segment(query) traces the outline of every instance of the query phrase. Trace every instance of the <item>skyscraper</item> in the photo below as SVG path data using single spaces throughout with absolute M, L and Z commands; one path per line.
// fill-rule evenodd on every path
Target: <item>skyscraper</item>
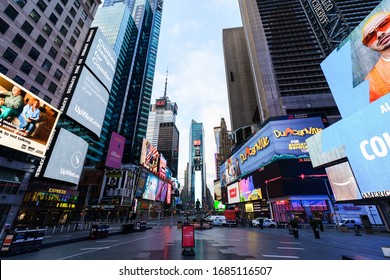
M 231 133 L 227 128 L 226 123 L 224 118 L 221 118 L 221 122 L 219 127 L 215 127 L 214 130 L 214 134 L 218 153 L 217 153 L 215 157 L 216 171 L 216 178 L 220 180 L 220 165 L 225 162 L 230 155 L 231 153 L 232 141 L 231 137 Z
M 303 0 L 240 0 L 239 2 L 251 66 L 257 98 L 261 123 L 270 117 L 292 113 L 325 112 L 331 124 L 340 118 L 339 113 L 319 63 L 349 34 L 350 30 L 368 14 L 380 1 L 329 1 L 319 3 Z
M 189 204 L 190 208 L 194 208 L 197 200 L 199 200 L 201 207 L 206 203 L 206 165 L 204 159 L 204 149 L 205 145 L 204 140 L 204 130 L 203 123 L 197 123 L 196 121 L 192 120 L 190 128 L 189 142 L 189 155 L 188 176 L 188 180 L 189 184 L 188 189 Z
M 160 28 L 163 2 L 162 0 L 134 0 L 130 1 L 105 1 L 98 11 L 93 26 L 98 26 L 112 45 L 118 56 L 117 66 L 109 101 L 105 121 L 100 140 L 90 139 L 90 149 L 87 159 L 89 163 L 101 162 L 108 148 L 108 140 L 112 132 L 118 133 L 126 138 L 123 159 L 123 163 L 138 163 L 141 149 L 142 139 L 146 137 L 146 130 L 151 97 Z
M 156 103 L 150 106 L 150 110 L 146 135 L 146 139 L 163 154 L 167 162 L 168 167 L 171 169 L 173 177 L 177 177 L 179 149 L 179 132 L 176 126 L 176 117 L 178 110 L 177 104 L 175 102 L 171 102 L 167 94 L 167 86 L 168 72 L 167 74 L 165 85 L 164 95 L 156 100 Z

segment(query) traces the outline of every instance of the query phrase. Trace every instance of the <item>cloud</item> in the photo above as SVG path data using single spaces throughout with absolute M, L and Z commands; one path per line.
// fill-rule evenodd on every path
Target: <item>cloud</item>
M 195 33 L 196 33 L 201 30 L 202 25 L 201 23 L 194 20 L 189 20 L 191 21 L 179 22 L 175 23 L 175 25 L 171 28 L 170 33 L 175 36 L 179 37 L 181 35 L 189 35 Z

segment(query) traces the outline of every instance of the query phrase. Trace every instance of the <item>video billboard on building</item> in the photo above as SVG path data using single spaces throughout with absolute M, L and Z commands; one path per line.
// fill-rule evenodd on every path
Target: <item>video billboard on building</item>
M 78 184 L 80 179 L 88 147 L 88 143 L 86 141 L 63 128 L 60 128 L 56 136 L 53 141 L 52 147 L 48 156 L 48 160 L 39 166 L 35 175 L 37 177 L 41 175 L 46 178 L 67 182 L 74 184 Z
M 340 161 L 339 154 L 343 155 L 347 158 L 363 198 L 371 198 L 390 197 L 390 177 L 388 176 L 390 168 L 390 136 L 389 132 L 390 114 L 390 89 L 389 60 L 390 12 L 390 0 L 383 0 L 356 28 L 342 43 L 339 48 L 331 53 L 321 65 L 333 95 L 343 119 L 326 129 L 320 134 L 308 139 L 307 143 L 311 151 L 318 151 L 316 157 L 321 158 L 318 162 L 331 166 L 333 162 Z M 313 162 L 314 167 L 318 166 Z
M 8 147 L 23 152 L 39 157 L 44 157 L 47 150 L 57 122 L 60 114 L 60 112 L 52 106 L 6 76 L 0 73 L 0 145 Z
M 239 203 L 240 201 L 240 191 L 238 182 L 235 182 L 227 187 L 228 199 L 228 203 L 230 204 L 235 203 Z
M 309 117 L 289 119 L 275 120 L 271 120 L 244 145 L 225 162 L 221 165 L 220 170 L 221 186 L 222 188 L 233 181 L 250 173 L 276 160 L 282 159 L 303 158 L 309 158 L 309 152 L 305 140 L 309 137 L 323 130 L 324 126 L 323 119 L 320 115 L 316 117 Z
M 140 164 L 154 173 L 158 173 L 159 154 L 158 150 L 148 141 L 145 139 L 143 139 L 142 149 L 141 151 Z
M 110 143 L 106 159 L 106 161 L 105 165 L 112 168 L 119 169 L 121 168 L 122 160 L 123 153 L 125 144 L 125 137 L 124 137 L 119 134 L 115 132 L 112 132 Z

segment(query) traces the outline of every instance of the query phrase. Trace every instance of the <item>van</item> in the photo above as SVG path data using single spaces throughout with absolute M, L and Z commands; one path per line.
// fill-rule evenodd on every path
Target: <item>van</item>
M 361 222 L 353 219 L 342 219 L 338 224 L 339 227 L 346 227 L 352 229 L 356 228 L 355 227 L 355 225 L 360 226 L 361 226 Z
M 206 220 L 212 223 L 213 226 L 226 226 L 226 218 L 225 216 L 217 215 L 211 215 L 207 217 L 206 216 Z

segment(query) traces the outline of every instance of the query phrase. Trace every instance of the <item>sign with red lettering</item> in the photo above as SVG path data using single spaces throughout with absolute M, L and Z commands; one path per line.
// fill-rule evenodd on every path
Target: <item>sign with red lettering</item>
M 184 248 L 188 248 L 195 247 L 195 240 L 194 229 L 194 225 L 183 225 L 182 228 L 182 247 Z

